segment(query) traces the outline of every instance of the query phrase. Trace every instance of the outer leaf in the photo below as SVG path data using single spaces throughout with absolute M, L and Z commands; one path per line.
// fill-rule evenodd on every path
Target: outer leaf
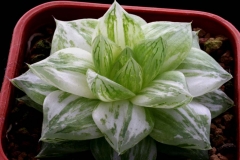
M 111 103 L 101 102 L 94 110 L 92 115 L 95 123 L 104 135 L 109 144 L 120 154 L 124 153 L 125 151 L 134 146 L 140 141 L 148 135 L 152 130 L 154 123 L 150 113 L 142 107 L 137 106 L 128 101 L 117 101 Z
M 127 62 L 116 74 L 116 75 L 113 80 L 118 83 L 127 88 L 133 92 L 135 93 L 139 91 L 142 87 L 142 81 L 143 83 L 142 76 L 142 69 L 140 65 L 132 58 L 130 58 Z
M 145 86 L 155 78 L 160 72 L 159 72 L 161 68 L 163 61 L 166 55 L 165 54 L 165 45 L 161 37 L 159 37 L 155 39 L 148 39 L 142 42 L 135 47 L 134 46 L 133 55 L 135 60 L 142 66 L 143 72 L 143 86 Z
M 185 148 L 181 148 L 176 146 L 163 144 L 161 143 L 157 143 L 157 148 L 159 153 L 161 153 L 171 156 L 166 158 L 171 159 L 185 159 L 198 160 L 209 160 L 208 150 L 191 149 Z
M 198 32 L 194 31 L 191 33 L 193 34 L 193 38 L 192 47 L 196 48 L 201 49 L 199 43 L 199 41 Z
M 87 79 L 88 85 L 92 92 L 101 100 L 107 102 L 115 101 L 129 98 L 135 96 L 135 94 L 126 88 L 107 78 L 100 75 L 93 71 L 89 69 L 87 72 Z
M 28 106 L 33 108 L 39 111 L 39 112 L 43 112 L 43 106 L 33 101 L 30 97 L 26 96 L 22 96 L 24 97 L 17 98 L 18 101 L 24 103 Z
M 204 94 L 217 89 L 226 82 L 232 78 L 231 74 L 230 74 L 226 71 L 209 55 L 205 52 L 201 50 L 196 48 L 192 48 L 188 56 L 177 69 L 177 70 L 182 72 L 185 75 L 189 89 L 189 92 L 195 97 L 200 96 Z
M 121 160 L 121 158 L 118 154 L 108 143 L 105 139 L 106 138 L 99 138 L 97 139 L 91 140 L 90 146 L 91 152 L 93 155 L 95 159 L 96 160 Z
M 137 15 L 133 14 L 127 14 L 136 21 L 136 23 L 137 23 L 141 26 L 147 24 L 147 22 L 141 17 Z
M 121 51 L 121 48 L 116 44 L 101 35 L 99 35 L 94 39 L 93 44 L 93 58 L 94 64 L 99 74 L 100 74 L 103 76 L 104 76 L 108 77 L 115 61 Z
M 91 52 L 91 45 L 92 35 L 95 28 L 99 20 L 95 19 L 82 19 L 70 21 L 63 21 L 57 20 L 55 19 L 56 24 L 56 28 L 53 36 L 51 50 L 51 54 L 55 53 L 55 52 L 64 48 L 73 47 L 77 47 L 85 50 Z
M 43 158 L 60 157 L 67 156 L 68 158 L 72 155 L 71 154 L 77 153 L 88 150 L 89 148 L 90 141 L 86 140 L 87 141 L 66 141 L 55 143 L 51 143 L 43 142 L 41 146 L 41 149 L 37 156 L 34 158 Z
M 157 154 L 157 150 L 155 141 L 150 137 L 147 137 L 145 138 L 132 148 L 130 149 L 122 155 L 121 156 L 121 160 L 141 160 L 139 159 L 146 160 L 156 160 Z
M 55 143 L 59 141 L 72 140 L 86 140 L 91 139 L 98 138 L 102 136 L 102 134 L 97 127 L 94 122 L 91 115 L 94 108 L 99 104 L 99 100 L 93 100 L 81 97 L 64 92 L 60 91 L 54 91 L 47 96 L 44 102 L 43 109 L 44 118 L 43 121 L 42 132 L 40 140 L 46 142 Z
M 127 46 L 131 47 L 131 48 L 138 43 L 143 39 L 144 39 L 144 35 L 140 25 L 144 22 L 139 22 L 139 18 L 137 19 L 131 15 L 129 15 L 115 0 L 114 2 L 110 7 L 106 13 L 105 12 L 104 16 L 99 19 L 99 23 L 97 27 L 95 32 L 96 34 L 93 38 L 100 34 L 107 37 L 114 42 L 124 48 Z
M 11 79 L 11 83 L 16 87 L 23 91 L 24 92 L 35 102 L 41 105 L 42 105 L 44 100 L 47 95 L 53 91 L 57 90 L 57 88 L 52 85 L 49 84 L 40 79 L 39 77 L 34 74 L 33 73 L 32 71 L 28 70 L 28 71 L 21 75 L 15 78 Z
M 141 160 L 139 159 L 148 160 L 155 160 L 157 155 L 157 150 L 155 142 L 152 138 L 148 137 L 146 137 L 141 141 L 122 155 L 118 155 L 118 154 L 107 142 L 104 138 L 102 138 L 96 139 L 91 141 L 91 151 L 93 154 L 95 159 L 98 160 Z
M 160 72 L 169 71 L 174 69 L 177 68 L 180 63 L 187 57 L 188 53 L 191 48 L 192 44 L 192 32 L 191 23 L 175 22 L 163 21 L 159 21 L 157 22 L 152 22 L 142 26 L 143 31 L 147 39 L 157 38 L 161 36 L 166 43 L 166 48 L 165 52 L 166 56 L 164 60 L 164 63 L 161 68 Z
M 170 71 L 162 74 L 149 84 L 149 86 L 140 91 L 137 96 L 133 97 L 130 101 L 136 105 L 137 105 L 149 107 L 160 108 L 174 108 L 184 106 L 188 104 L 192 99 L 192 97 L 189 93 L 187 88 L 186 81 L 184 76 L 181 72 L 175 71 Z
M 86 77 L 85 75 L 88 68 L 94 69 L 94 67 L 92 59 L 92 55 L 88 52 L 79 48 L 67 48 L 58 51 L 53 54 L 47 58 L 41 61 L 36 63 L 29 66 L 32 72 L 33 72 L 43 80 L 49 84 L 50 84 L 58 88 L 63 91 L 78 95 L 83 97 L 90 98 L 95 98 L 95 97 L 90 90 L 87 84 Z
M 165 144 L 172 145 L 184 148 L 207 150 L 211 148 L 210 143 L 210 132 L 211 114 L 208 108 L 198 103 L 192 102 L 187 105 L 187 106 L 174 109 L 151 109 L 155 119 L 155 125 L 153 130 L 150 135 L 153 138 L 157 141 Z
M 212 118 L 214 118 L 221 114 L 230 108 L 234 106 L 234 102 L 222 91 L 218 89 L 219 90 L 217 90 L 210 92 L 198 97 L 195 97 L 193 100 L 205 106 L 210 110 Z

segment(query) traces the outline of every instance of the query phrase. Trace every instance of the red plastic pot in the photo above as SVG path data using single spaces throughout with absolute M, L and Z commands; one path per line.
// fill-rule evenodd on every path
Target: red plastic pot
M 8 113 L 15 100 L 15 92 L 16 88 L 10 83 L 9 79 L 13 78 L 19 75 L 24 59 L 26 51 L 28 38 L 33 34 L 35 30 L 44 25 L 49 24 L 55 25 L 53 17 L 60 20 L 71 20 L 83 18 L 98 18 L 104 14 L 110 5 L 108 4 L 89 3 L 83 2 L 59 1 L 52 1 L 40 5 L 33 8 L 23 15 L 16 25 L 14 29 L 9 55 L 4 78 L 1 90 L 0 99 L 0 160 L 5 160 L 7 158 L 4 152 L 6 137 Z M 236 105 L 235 108 L 236 112 L 238 143 L 237 154 L 238 160 L 240 160 L 240 85 L 240 78 L 238 78 L 240 71 L 240 35 L 238 30 L 230 23 L 226 20 L 216 15 L 209 13 L 198 11 L 159 8 L 128 6 L 122 6 L 130 13 L 137 14 L 149 22 L 159 20 L 185 22 L 192 22 L 193 27 L 198 27 L 202 28 L 206 31 L 215 34 L 221 34 L 229 38 L 234 53 L 235 67 L 234 78 L 235 76 L 235 89 L 234 93 L 235 97 L 234 101 Z

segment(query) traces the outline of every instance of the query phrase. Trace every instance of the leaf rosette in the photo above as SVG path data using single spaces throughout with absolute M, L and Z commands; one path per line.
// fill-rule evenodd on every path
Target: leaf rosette
M 218 88 L 233 77 L 226 71 L 210 56 L 200 49 L 196 33 L 192 31 L 191 23 L 183 22 L 157 21 L 148 23 L 139 16 L 128 13 L 115 1 L 104 15 L 98 19 L 82 19 L 70 21 L 64 21 L 56 20 L 56 27 L 52 41 L 51 54 L 45 59 L 30 65 L 27 72 L 11 80 L 14 85 L 26 93 L 28 101 L 32 100 L 34 104 L 41 105 L 44 116 L 40 140 L 46 143 L 79 142 L 87 140 L 92 141 L 90 148 L 95 158 L 100 160 L 108 158 L 127 159 L 133 159 L 140 156 L 149 159 L 156 159 L 157 151 L 157 144 L 165 145 L 184 149 L 195 150 L 206 151 L 211 148 L 209 136 L 211 119 L 233 106 L 233 101 Z M 102 151 L 102 147 L 109 148 L 107 152 Z

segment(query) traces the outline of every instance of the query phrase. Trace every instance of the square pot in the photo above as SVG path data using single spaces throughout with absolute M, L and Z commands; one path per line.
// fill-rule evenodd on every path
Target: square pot
M 0 96 L 0 146 L 0 159 L 3 160 L 7 159 L 6 155 L 4 151 L 6 146 L 6 133 L 8 129 L 8 115 L 10 110 L 15 103 L 16 93 L 17 89 L 11 84 L 9 80 L 20 75 L 27 49 L 27 43 L 30 37 L 36 30 L 45 25 L 55 25 L 53 17 L 60 20 L 66 21 L 83 18 L 98 18 L 104 14 L 110 5 L 108 4 L 89 3 L 85 2 L 57 1 L 52 1 L 40 5 L 33 8 L 23 15 L 16 25 L 13 32 L 9 55 Z M 234 72 L 233 77 L 235 77 L 234 82 L 235 89 L 234 94 L 234 99 L 235 105 L 234 107 L 237 127 L 237 156 L 239 160 L 240 158 L 240 98 L 239 92 L 240 78 L 237 77 L 240 73 L 240 35 L 237 29 L 230 23 L 226 20 L 216 15 L 209 13 L 199 11 L 159 8 L 147 7 L 123 6 L 128 12 L 140 16 L 148 22 L 160 20 L 161 21 L 191 22 L 193 27 L 199 27 L 210 33 L 217 35 L 220 34 L 229 38 L 234 56 Z

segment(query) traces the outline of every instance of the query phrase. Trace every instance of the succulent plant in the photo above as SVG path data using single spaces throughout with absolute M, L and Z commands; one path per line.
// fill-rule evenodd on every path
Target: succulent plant
M 211 148 L 210 139 L 210 127 L 211 119 L 222 113 L 234 105 L 233 101 L 218 88 L 233 77 L 226 71 L 207 53 L 200 49 L 197 32 L 192 30 L 191 22 L 176 22 L 164 21 L 146 22 L 143 18 L 125 11 L 115 0 L 106 13 L 101 17 L 97 19 L 88 18 L 69 21 L 63 21 L 55 19 L 56 27 L 52 41 L 50 56 L 38 62 L 29 65 L 29 70 L 23 74 L 11 80 L 12 84 L 25 92 L 28 100 L 32 100 L 38 107 L 42 105 L 43 117 L 42 133 L 40 140 L 46 144 L 57 145 L 71 143 L 76 145 L 90 141 L 90 148 L 95 158 L 100 160 L 113 159 L 137 159 L 141 157 L 145 159 L 156 159 L 157 151 L 173 147 L 187 151 L 202 156 L 206 155 L 206 151 Z M 167 152 L 174 154 L 174 150 L 169 149 Z M 72 152 L 81 151 L 74 148 Z

